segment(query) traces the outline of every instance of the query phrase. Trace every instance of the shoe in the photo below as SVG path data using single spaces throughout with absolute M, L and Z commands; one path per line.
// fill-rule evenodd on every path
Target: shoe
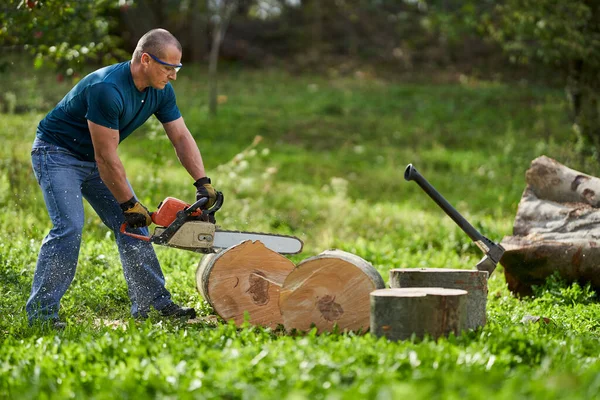
M 43 325 L 55 330 L 60 331 L 65 329 L 67 324 L 59 319 L 57 318 L 52 318 L 43 322 Z
M 192 319 L 196 318 L 196 311 L 192 308 L 182 307 L 174 303 L 172 303 L 158 311 L 161 316 L 166 317 L 172 317 L 184 319 Z
M 64 322 L 57 319 L 55 320 L 53 320 L 51 324 L 51 327 L 56 330 L 63 330 L 66 328 L 67 324 Z

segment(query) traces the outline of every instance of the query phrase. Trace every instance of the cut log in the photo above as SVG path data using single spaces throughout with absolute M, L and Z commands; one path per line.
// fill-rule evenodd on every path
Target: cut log
M 452 269 L 420 268 L 412 269 L 394 269 L 390 270 L 390 287 L 395 288 L 438 287 L 452 289 L 459 289 L 467 291 L 466 308 L 466 329 L 474 329 L 485 326 L 486 320 L 486 311 L 488 288 L 487 282 L 488 278 L 488 271 Z
M 274 328 L 283 323 L 278 305 L 280 289 L 286 277 L 294 268 L 294 263 L 283 256 L 267 248 L 259 241 L 246 241 L 218 253 L 204 256 L 200 263 L 196 272 L 196 280 L 197 288 L 202 296 L 213 308 L 217 314 L 225 320 L 233 319 L 238 327 L 244 322 L 246 312 L 248 315 L 250 324 Z
M 501 262 L 505 269 L 505 278 L 510 291 L 521 296 L 527 296 L 532 294 L 532 285 L 542 285 L 547 278 L 555 272 L 559 273 L 561 277 L 570 282 L 589 283 L 596 290 L 600 290 L 600 243 L 583 239 L 564 240 L 560 241 L 544 240 L 535 240 L 529 237 L 505 237 L 501 243 L 506 250 L 503 256 Z
M 585 203 L 558 203 L 550 200 L 538 198 L 531 188 L 527 188 L 524 192 L 520 201 L 515 219 L 513 230 L 513 236 L 525 237 L 530 236 L 530 240 L 539 241 L 544 240 L 569 242 L 579 239 L 596 241 L 600 239 L 600 210 Z
M 333 330 L 335 325 L 341 331 L 360 331 L 365 332 L 369 329 L 370 313 L 369 293 L 385 286 L 382 278 L 372 265 L 358 256 L 339 250 L 328 250 L 314 257 L 309 258 L 301 262 L 288 276 L 285 280 L 281 290 L 279 303 L 282 315 L 284 327 L 289 331 L 293 330 L 308 331 L 314 326 L 321 332 Z
M 600 203 L 600 179 L 571 169 L 547 157 L 543 156 L 534 160 L 526 173 L 527 186 L 520 201 L 515 219 L 512 236 L 506 236 L 501 243 L 506 251 L 501 260 L 509 290 L 519 295 L 532 295 L 532 286 L 544 283 L 545 279 L 556 271 L 569 282 L 590 282 L 595 289 L 600 289 L 600 244 L 600 209 L 596 208 Z
M 526 180 L 528 185 L 533 191 L 538 198 L 561 203 L 574 202 L 586 203 L 594 207 L 600 206 L 600 179 L 569 168 L 558 162 L 546 156 L 542 156 L 533 160 L 530 167 L 526 173 Z
M 428 334 L 435 339 L 453 333 L 457 335 L 465 328 L 466 320 L 467 291 L 458 289 L 436 288 L 393 288 L 373 291 L 370 295 L 371 309 L 370 329 L 376 337 L 385 337 L 393 341 L 410 339 L 413 334 L 419 339 Z

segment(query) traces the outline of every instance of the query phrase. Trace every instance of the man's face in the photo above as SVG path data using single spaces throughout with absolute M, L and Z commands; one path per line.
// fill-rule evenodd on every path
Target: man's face
M 164 64 L 179 65 L 181 60 L 181 52 L 174 46 L 167 46 L 165 49 L 163 54 L 157 59 L 152 57 L 159 57 L 159 55 L 145 53 L 142 55 L 143 61 L 147 62 L 147 76 L 150 86 L 156 89 L 164 89 L 164 88 L 170 80 L 176 80 L 177 76 L 177 72 L 175 67 L 166 65 Z

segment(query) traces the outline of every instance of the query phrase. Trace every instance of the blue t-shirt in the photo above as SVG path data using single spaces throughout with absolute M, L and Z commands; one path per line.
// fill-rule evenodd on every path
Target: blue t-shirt
M 119 131 L 120 142 L 128 136 L 154 114 L 162 124 L 177 120 L 181 115 L 176 103 L 174 91 L 170 83 L 161 90 L 150 87 L 141 92 L 136 88 L 130 69 L 130 60 L 100 69 L 84 77 L 57 105 L 38 125 L 37 137 L 47 142 L 66 148 L 85 161 L 94 161 L 94 151 L 87 119 L 99 125 Z

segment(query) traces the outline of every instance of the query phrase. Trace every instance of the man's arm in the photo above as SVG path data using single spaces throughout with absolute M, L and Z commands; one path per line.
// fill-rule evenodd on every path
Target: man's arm
M 177 155 L 181 163 L 195 181 L 196 181 L 200 178 L 206 177 L 206 173 L 200 151 L 193 137 L 187 127 L 182 117 L 181 117 L 173 121 L 163 124 L 166 133 L 174 147 Z
M 119 203 L 124 203 L 132 198 L 133 194 L 127 182 L 125 170 L 117 153 L 117 147 L 119 143 L 119 134 L 118 130 L 111 129 L 94 123 L 88 120 L 88 125 L 91 135 L 95 154 L 95 158 L 101 178 L 104 183 L 109 189 Z

